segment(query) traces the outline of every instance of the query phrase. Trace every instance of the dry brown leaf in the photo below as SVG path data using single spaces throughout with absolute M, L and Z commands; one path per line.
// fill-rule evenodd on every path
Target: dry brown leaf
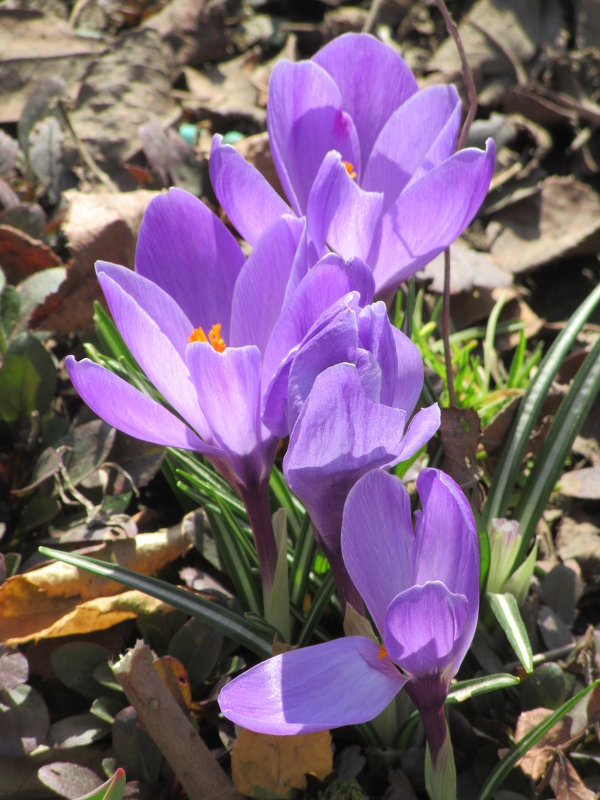
M 109 51 L 91 62 L 82 81 L 69 118 L 76 133 L 97 165 L 106 173 L 126 185 L 131 185 L 131 178 L 122 165 L 142 149 L 137 130 L 155 115 L 166 129 L 180 117 L 180 110 L 174 99 L 171 86 L 172 78 L 166 56 L 166 46 L 155 31 L 138 28 L 124 34 L 115 41 Z M 81 157 L 76 148 L 65 138 L 65 162 L 80 163 Z
M 452 244 L 451 251 L 451 273 L 450 288 L 451 294 L 468 291 L 475 287 L 481 287 L 491 289 L 510 286 L 512 282 L 512 275 L 497 267 L 489 253 L 474 250 L 465 242 L 459 239 Z M 444 253 L 443 252 L 418 273 L 418 278 L 432 279 L 430 290 L 440 294 L 444 292 Z
M 15 285 L 28 276 L 41 270 L 62 265 L 61 261 L 51 248 L 41 241 L 34 239 L 25 232 L 7 225 L 0 225 L 0 265 L 7 280 Z
M 258 57 L 258 50 L 253 50 L 229 61 L 199 71 L 190 67 L 185 67 L 184 72 L 192 97 L 186 100 L 186 105 L 193 105 L 196 113 L 201 116 L 209 115 L 228 120 L 246 119 L 258 127 L 265 127 L 266 111 L 258 106 L 259 90 L 253 77 Z
M 580 566 L 585 579 L 589 581 L 597 581 L 600 577 L 600 528 L 590 520 L 579 521 L 564 515 L 560 521 L 556 539 L 556 546 L 559 556 L 564 560 L 575 559 Z
M 61 76 L 67 84 L 68 93 L 73 96 L 90 61 L 107 48 L 109 42 L 79 35 L 64 20 L 37 12 L 25 13 L 21 10 L 1 8 L 0 16 L 0 124 L 17 122 L 33 86 L 51 76 Z
M 480 421 L 476 411 L 471 408 L 442 408 L 440 433 L 444 455 L 442 469 L 450 475 L 463 489 L 469 497 L 473 492 L 471 500 L 476 506 L 482 501 L 478 490 L 480 470 L 477 463 L 476 453 L 480 436 Z
M 571 734 L 571 719 L 567 716 L 551 728 L 527 754 L 517 762 L 525 774 L 529 775 L 536 782 L 542 778 L 555 759 L 555 748 L 569 741 Z M 535 727 L 553 713 L 551 709 L 543 708 L 538 708 L 523 712 L 519 716 L 515 731 L 515 741 L 519 741 Z
M 156 31 L 169 48 L 173 62 L 178 65 L 200 65 L 206 62 L 217 62 L 227 57 L 230 46 L 224 18 L 230 13 L 227 3 L 217 2 L 206 2 L 206 0 L 170 0 L 159 12 L 151 15 L 143 22 L 141 28 Z
M 556 796 L 556 800 L 597 800 L 598 795 L 586 787 L 573 766 L 565 754 L 559 751 L 556 754 L 556 761 L 550 781 L 550 785 Z
M 112 596 L 95 598 L 84 602 L 66 601 L 55 604 L 48 603 L 47 607 L 52 609 L 45 612 L 3 620 L 0 627 L 0 637 L 8 647 L 51 638 L 86 634 L 108 629 L 129 619 L 134 619 L 140 614 L 167 613 L 173 610 L 170 606 L 138 590 L 128 590 Z
M 42 567 L 11 577 L 0 586 L 0 641 L 19 639 L 28 641 L 47 635 L 44 631 L 81 604 L 94 598 L 118 594 L 123 591 L 123 584 L 105 579 L 61 562 L 53 562 Z M 121 540 L 85 550 L 85 554 L 131 569 L 142 574 L 150 575 L 186 552 L 192 544 L 182 533 L 180 527 L 176 526 L 170 529 L 147 534 L 139 534 L 133 539 Z
M 232 775 L 235 786 L 239 792 L 252 798 L 287 798 L 293 789 L 302 790 L 306 789 L 306 774 L 313 775 L 321 781 L 332 771 L 333 765 L 331 742 L 331 735 L 328 731 L 288 736 L 277 736 L 256 733 L 243 729 L 232 750 Z
M 120 193 L 100 192 L 86 193 L 70 190 L 63 195 L 69 204 L 63 225 L 63 229 L 73 260 L 68 269 L 66 278 L 57 291 L 49 296 L 34 312 L 30 322 L 30 327 L 43 327 L 60 334 L 67 334 L 77 330 L 91 330 L 93 326 L 93 300 L 102 300 L 102 294 L 94 269 L 95 260 L 100 259 L 130 267 L 134 266 L 136 241 L 143 215 L 149 203 L 159 193 L 145 190 Z
M 600 196 L 590 187 L 570 176 L 550 176 L 543 182 L 539 193 L 496 214 L 488 226 L 488 237 L 491 243 L 491 252 L 497 264 L 504 270 L 517 274 L 533 269 L 555 259 L 568 256 L 596 253 L 600 246 Z
M 478 0 L 459 25 L 459 31 L 471 70 L 479 87 L 491 78 L 503 78 L 507 81 L 516 82 L 515 65 L 527 64 L 535 55 L 539 47 L 545 43 L 554 43 L 562 30 L 562 14 L 557 0 L 505 0 L 501 3 L 490 0 Z M 449 36 L 442 43 L 429 62 L 429 70 L 442 72 L 446 76 L 455 77 L 461 73 L 460 59 L 454 42 Z
M 570 471 L 565 473 L 560 477 L 558 490 L 561 495 L 589 500 L 600 500 L 600 467 L 593 466 L 591 467 Z

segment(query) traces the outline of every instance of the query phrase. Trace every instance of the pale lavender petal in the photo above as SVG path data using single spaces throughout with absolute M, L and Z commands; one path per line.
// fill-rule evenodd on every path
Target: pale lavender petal
M 413 584 L 413 561 L 416 545 L 411 515 L 410 497 L 400 480 L 382 470 L 373 470 L 362 477 L 350 491 L 344 508 L 341 540 L 342 554 L 347 571 L 368 609 L 375 624 L 382 635 L 388 606 L 393 598 Z
M 418 566 L 414 582 L 421 583 L 430 580 L 441 580 L 452 592 L 465 595 L 477 615 L 479 567 L 478 539 L 473 514 L 461 489 L 452 478 L 440 470 L 429 468 L 421 471 L 417 481 L 417 486 L 423 510 L 417 519 L 418 557 Z M 450 560 L 447 556 L 448 552 L 454 554 Z
M 323 312 L 350 292 L 359 292 L 361 305 L 371 302 L 374 285 L 370 269 L 357 258 L 346 262 L 334 254 L 329 254 L 319 261 L 307 274 L 294 294 L 289 297 L 274 328 L 263 359 L 263 372 L 268 379 L 275 375 L 281 363 L 292 350 L 299 345 Z
M 281 309 L 299 245 L 305 226 L 302 220 L 294 217 L 282 216 L 277 219 L 260 238 L 238 277 L 233 294 L 230 339 L 227 345 L 236 346 L 255 344 L 263 353 Z
M 384 643 L 388 656 L 408 674 L 417 677 L 439 675 L 442 680 L 455 675 L 464 656 L 463 648 L 464 630 L 470 611 L 465 595 L 454 594 L 439 580 L 420 585 L 416 585 L 398 594 L 389 605 L 385 620 Z M 446 557 L 450 561 L 447 550 Z
M 374 234 L 382 209 L 383 195 L 377 191 L 365 192 L 348 173 L 338 152 L 331 151 L 326 156 L 317 174 L 310 193 L 306 215 L 309 234 L 318 245 L 326 243 L 332 250 L 345 258 L 356 257 L 365 260 L 370 250 Z
M 395 333 L 399 331 L 390 323 L 385 304 L 379 301 L 360 310 L 358 319 L 360 344 L 367 351 L 371 353 L 379 367 L 379 393 L 375 396 L 366 392 L 368 396 L 382 403 L 401 408 L 409 414 L 413 409 L 395 401 L 398 381 L 397 377 L 399 368 L 406 370 L 408 366 L 401 363 L 409 347 L 397 348 Z M 415 351 L 420 365 L 421 360 L 416 347 L 411 344 Z M 421 367 L 421 383 L 422 379 L 422 365 Z M 418 379 L 417 372 L 414 379 Z M 365 383 L 363 379 L 363 388 Z
M 306 228 L 306 221 L 304 220 L 304 228 L 296 253 L 291 271 L 286 288 L 285 299 L 286 304 L 294 294 L 301 282 L 307 274 L 310 268 L 318 262 L 325 253 L 317 254 L 314 243 L 311 242 Z
M 172 189 L 166 194 L 154 198 L 146 210 L 139 233 L 136 255 L 136 271 L 156 283 L 174 298 L 195 326 L 202 326 L 207 332 L 214 324 L 221 323 L 223 339 L 228 342 L 233 287 L 244 261 L 244 256 L 236 240 L 226 227 L 205 205 L 192 195 L 180 189 Z
M 404 411 L 373 402 L 365 397 L 355 365 L 343 363 L 329 368 L 318 376 L 299 416 L 291 435 L 283 466 L 288 485 L 305 503 L 318 532 L 330 551 L 339 551 L 343 507 L 349 490 L 360 477 L 371 469 L 389 464 L 400 450 L 406 415 Z
M 264 480 L 270 466 L 267 462 L 274 441 L 260 422 L 260 351 L 254 346 L 227 348 L 220 354 L 209 343 L 197 342 L 188 346 L 187 361 L 200 403 L 215 441 L 230 455 L 229 460 L 239 481 L 246 485 Z
M 99 261 L 96 264 L 96 272 L 102 286 L 104 280 L 101 276 L 105 275 L 125 293 L 153 320 L 169 340 L 182 359 L 185 355 L 188 339 L 194 328 L 191 322 L 174 299 L 159 286 L 141 275 L 127 268 L 107 262 Z M 130 334 L 133 340 L 137 338 L 134 331 Z
M 439 428 L 440 424 L 440 410 L 437 403 L 422 409 L 413 416 L 406 430 L 406 434 L 402 441 L 402 444 L 396 459 L 393 463 L 396 464 L 408 459 L 412 456 L 432 438 Z
M 384 211 L 390 207 L 418 170 L 421 175 L 437 166 L 454 153 L 461 116 L 461 103 L 456 89 L 452 86 L 437 85 L 427 88 L 414 94 L 390 116 L 377 138 L 361 179 L 361 186 L 368 191 L 384 192 Z
M 382 388 L 383 379 L 382 370 L 374 355 L 369 351 L 358 348 L 354 361 L 359 379 L 364 393 L 366 397 L 374 402 L 381 402 Z M 391 405 L 387 402 L 386 405 Z
M 416 92 L 418 87 L 412 72 L 399 55 L 391 48 L 369 35 L 349 33 L 335 39 L 316 54 L 312 59 L 330 74 L 341 92 L 343 108 L 352 116 L 359 137 L 363 166 L 367 161 L 373 144 L 383 126 L 394 110 Z
M 394 289 L 404 280 L 430 261 L 461 234 L 472 220 L 480 206 L 489 187 L 494 165 L 494 150 L 492 141 L 488 140 L 486 151 L 467 149 L 460 151 L 405 190 L 382 218 L 368 261 L 373 269 L 378 295 Z
M 353 310 L 346 308 L 331 321 L 332 322 L 302 345 L 292 361 L 287 387 L 288 404 L 287 423 L 287 432 L 291 431 L 317 376 L 327 368 L 341 362 L 354 362 L 356 357 L 357 341 L 356 317 Z
M 222 135 L 216 134 L 213 138 L 209 163 L 210 179 L 217 198 L 234 226 L 241 236 L 252 245 L 256 243 L 266 228 L 282 215 L 291 213 L 291 209 L 257 169 L 251 164 L 231 145 L 222 145 Z
M 202 441 L 178 418 L 158 403 L 103 367 L 87 359 L 77 362 L 71 355 L 64 361 L 70 378 L 75 388 L 86 404 L 99 416 L 114 427 L 133 437 L 156 444 L 198 451 L 214 458 L 222 458 L 223 454 L 221 450 Z
M 335 150 L 358 170 L 360 166 L 360 152 L 357 134 L 351 118 L 343 111 L 340 92 L 328 73 L 312 61 L 293 63 L 283 60 L 275 65 L 270 79 L 267 112 L 267 120 L 272 156 L 284 190 L 297 213 L 303 214 L 306 209 L 311 187 L 323 159 L 329 151 Z
M 219 704 L 224 715 L 242 727 L 258 732 L 280 735 L 314 732 L 368 721 L 383 711 L 407 681 L 387 658 L 378 658 L 379 647 L 376 642 L 364 637 L 348 637 L 280 654 L 254 667 L 225 686 L 219 696 Z
M 304 348 L 309 348 L 307 368 L 314 358 L 323 365 L 326 360 L 329 366 L 340 361 L 353 360 L 357 342 L 356 327 L 356 312 L 359 301 L 359 292 L 351 292 L 331 303 L 317 318 L 304 335 L 302 333 L 313 314 L 318 312 L 324 295 L 320 291 L 312 295 L 299 292 L 300 303 L 290 304 L 282 318 L 285 323 L 276 329 L 263 364 L 263 377 L 270 375 L 274 364 L 278 365 L 267 384 L 263 383 L 262 418 L 265 425 L 280 438 L 284 438 L 290 434 L 289 411 L 295 421 L 299 408 L 295 411 L 289 405 L 289 388 L 290 372 L 296 358 Z M 314 346 L 312 340 L 330 336 L 331 340 L 325 342 L 323 347 Z M 332 347 L 339 358 L 331 358 L 328 349 Z M 312 276 L 305 284 L 315 285 Z M 325 288 L 330 289 L 336 284 L 333 280 Z
M 423 387 L 424 371 L 422 359 L 418 350 L 408 337 L 394 326 L 391 326 L 395 343 L 397 364 L 396 383 L 394 394 L 393 405 L 405 409 L 407 414 L 411 414 L 420 396 Z
M 202 438 L 209 439 L 209 433 L 204 415 L 199 405 L 194 387 L 190 379 L 188 368 L 180 356 L 181 342 L 175 346 L 167 335 L 143 307 L 114 280 L 108 272 L 100 271 L 98 277 L 116 325 L 135 359 L 152 383 L 168 402 L 189 424 Z M 146 305 L 154 312 L 156 305 L 164 298 L 164 293 L 157 287 L 150 293 L 147 281 L 145 301 L 152 295 L 152 303 Z M 174 327 L 170 326 L 168 333 L 174 335 Z M 170 305 L 167 301 L 164 308 L 168 312 Z

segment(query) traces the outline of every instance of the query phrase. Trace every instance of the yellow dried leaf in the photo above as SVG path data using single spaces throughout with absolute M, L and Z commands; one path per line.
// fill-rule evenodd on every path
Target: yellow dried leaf
M 170 606 L 137 590 L 129 590 L 113 596 L 97 598 L 83 602 L 74 599 L 70 604 L 64 603 L 45 614 L 24 615 L 7 619 L 0 619 L 1 640 L 8 646 L 14 646 L 41 639 L 73 635 L 80 635 L 107 629 L 128 619 L 133 619 L 140 613 L 149 614 L 159 612 L 166 613 L 172 610 Z
M 331 742 L 331 736 L 328 731 L 290 736 L 278 736 L 256 733 L 243 729 L 232 750 L 232 775 L 234 784 L 239 792 L 257 800 L 274 800 L 278 798 L 287 798 L 293 790 L 306 790 L 306 774 L 313 775 L 321 781 L 332 771 L 333 764 Z
M 60 619 L 72 613 L 77 606 L 91 599 L 123 593 L 123 584 L 105 579 L 61 562 L 54 562 L 37 569 L 11 577 L 0 588 L 0 642 L 30 641 L 49 635 L 44 630 L 53 629 Z M 132 570 L 142 574 L 150 575 L 186 552 L 191 545 L 179 526 L 169 529 L 103 544 L 96 548 L 86 548 L 85 554 Z M 104 629 L 115 623 L 111 623 L 87 630 Z M 66 635 L 54 633 L 50 635 Z

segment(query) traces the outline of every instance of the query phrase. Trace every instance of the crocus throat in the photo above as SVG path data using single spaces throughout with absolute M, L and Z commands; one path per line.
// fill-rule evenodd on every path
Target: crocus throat
M 202 327 L 198 327 L 192 332 L 188 338 L 189 343 L 196 342 L 209 342 L 217 352 L 221 353 L 226 349 L 226 345 L 221 335 L 221 324 L 218 323 L 212 326 L 207 337 Z
M 346 161 L 342 161 L 342 163 L 351 179 L 355 179 L 357 175 L 352 164 L 351 163 Z
M 387 656 L 387 652 L 383 643 L 381 643 L 378 653 L 378 659 L 381 659 Z

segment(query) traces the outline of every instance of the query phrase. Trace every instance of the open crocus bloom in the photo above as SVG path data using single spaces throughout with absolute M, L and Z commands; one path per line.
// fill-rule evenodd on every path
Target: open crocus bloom
M 471 510 L 462 491 L 450 477 L 437 469 L 422 470 L 417 482 L 423 510 L 417 513 L 413 529 L 409 496 L 399 479 L 377 469 L 364 476 L 350 492 L 344 511 L 342 539 L 343 557 L 350 576 L 364 600 L 382 640 L 353 636 L 281 654 L 261 663 L 225 686 L 218 699 L 224 715 L 238 724 L 255 731 L 276 734 L 292 734 L 323 730 L 368 721 L 380 713 L 404 686 L 421 713 L 434 762 L 447 734 L 443 706 L 450 685 L 472 641 L 477 621 L 479 598 L 478 581 L 479 563 L 477 534 Z
M 412 72 L 396 52 L 368 34 L 345 34 L 325 46 L 311 60 L 294 63 L 284 60 L 277 63 L 270 79 L 267 118 L 272 156 L 289 205 L 272 189 L 265 179 L 230 146 L 226 146 L 215 136 L 210 161 L 211 178 L 219 200 L 241 234 L 252 243 L 275 217 L 291 211 L 307 218 L 309 237 L 319 255 L 327 246 L 344 257 L 355 256 L 367 262 L 373 271 L 378 295 L 386 294 L 430 261 L 461 234 L 474 217 L 488 190 L 494 163 L 493 141 L 489 140 L 485 151 L 469 148 L 455 153 L 462 106 L 454 86 L 434 86 L 419 90 Z
M 331 315 L 330 324 L 302 345 L 292 357 L 287 390 L 288 416 L 294 422 L 283 466 L 288 485 L 307 506 L 316 538 L 329 559 L 343 606 L 349 601 L 358 611 L 362 605 L 342 560 L 341 544 L 342 514 L 348 493 L 361 476 L 377 467 L 390 467 L 411 457 L 434 436 L 441 422 L 438 404 L 421 409 L 410 419 L 423 385 L 423 365 L 415 344 L 389 323 L 384 303 L 378 302 L 364 308 L 349 304 L 336 315 Z M 265 412 L 264 419 L 269 425 L 271 416 Z M 267 393 L 267 412 L 272 397 Z
M 145 213 L 138 240 L 135 271 L 100 261 L 96 271 L 116 325 L 143 372 L 169 405 L 169 409 L 108 370 L 87 359 L 77 362 L 71 356 L 65 361 L 72 383 L 87 404 L 102 418 L 129 435 L 158 444 L 194 450 L 205 455 L 238 491 L 246 505 L 256 541 L 263 579 L 272 577 L 277 559 L 269 511 L 268 482 L 278 439 L 261 421 L 262 393 L 273 377 L 261 365 L 273 331 L 293 349 L 328 304 L 355 290 L 369 303 L 374 285 L 368 267 L 330 254 L 308 270 L 304 221 L 291 216 L 277 218 L 246 260 L 236 240 L 219 219 L 194 196 L 174 188 L 167 194 L 153 199 Z M 305 312 L 301 324 L 286 325 L 286 307 L 299 303 Z M 306 282 L 318 292 L 313 302 L 307 302 Z

